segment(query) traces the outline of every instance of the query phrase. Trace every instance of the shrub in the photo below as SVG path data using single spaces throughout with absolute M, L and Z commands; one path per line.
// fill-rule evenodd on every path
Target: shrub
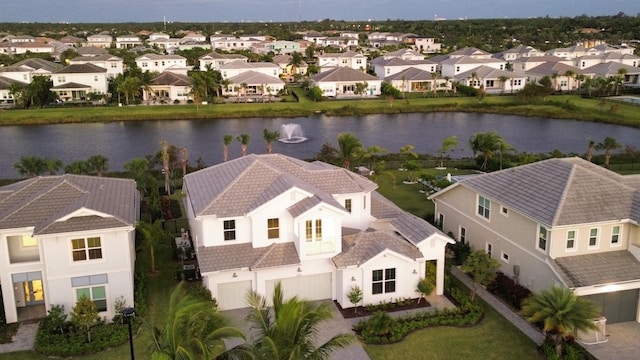
M 531 295 L 531 291 L 525 287 L 515 283 L 512 279 L 507 276 L 502 272 L 498 272 L 496 277 L 487 287 L 487 291 L 491 292 L 491 293 L 500 297 L 519 310 L 521 306 L 522 301 Z
M 454 258 L 454 265 L 458 266 L 464 263 L 471 252 L 471 249 L 468 243 L 464 243 L 456 241 L 454 244 L 449 245 L 450 250 L 453 252 Z
M 43 331 L 42 329 L 37 333 L 34 346 L 36 351 L 47 356 L 64 357 L 76 357 L 96 353 L 122 344 L 128 341 L 128 326 L 117 324 L 106 324 L 102 322 L 92 328 L 92 342 L 87 342 L 83 332 L 75 332 L 71 331 L 63 334 L 56 332 Z M 46 321 L 46 318 L 41 321 L 41 328 Z

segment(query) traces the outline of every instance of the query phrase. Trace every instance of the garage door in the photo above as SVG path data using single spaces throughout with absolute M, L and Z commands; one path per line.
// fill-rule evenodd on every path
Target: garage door
M 584 298 L 594 301 L 602 310 L 602 314 L 607 320 L 607 324 L 630 321 L 636 321 L 638 302 L 638 289 L 630 290 L 608 293 L 584 296 Z
M 251 288 L 251 279 L 246 281 L 242 281 L 229 283 L 218 284 L 217 291 L 217 300 L 220 310 L 227 310 L 247 307 L 246 300 L 247 293 Z
M 301 299 L 308 300 L 315 300 L 332 299 L 332 273 L 327 273 L 325 274 L 302 276 L 282 279 L 280 280 L 283 290 L 285 299 L 293 296 L 297 296 Z M 272 298 L 275 285 L 278 280 L 271 280 L 266 283 L 267 300 Z

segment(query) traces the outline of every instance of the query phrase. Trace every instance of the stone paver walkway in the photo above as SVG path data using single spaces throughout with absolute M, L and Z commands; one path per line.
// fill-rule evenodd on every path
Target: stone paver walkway
M 34 349 L 34 344 L 37 331 L 39 325 L 37 321 L 33 323 L 21 323 L 16 334 L 13 342 L 5 344 L 0 344 L 0 353 L 5 353 L 21 351 L 32 350 Z
M 542 344 L 544 340 L 544 337 L 540 330 L 539 330 L 534 327 L 500 300 L 481 287 L 478 287 L 476 293 L 477 296 L 481 298 L 491 306 L 499 313 L 531 339 L 538 345 Z M 473 280 L 466 274 L 456 267 L 451 267 L 451 274 L 461 281 L 470 288 L 473 288 L 474 284 Z

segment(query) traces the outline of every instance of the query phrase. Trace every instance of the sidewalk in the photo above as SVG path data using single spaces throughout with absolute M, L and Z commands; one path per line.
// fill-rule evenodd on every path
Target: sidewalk
M 37 321 L 32 323 L 21 323 L 16 334 L 13 342 L 5 344 L 0 344 L 0 353 L 5 353 L 32 350 L 34 349 L 34 345 L 35 339 L 39 324 Z
M 526 335 L 534 341 L 537 345 L 541 345 L 544 341 L 544 337 L 541 331 L 535 328 L 518 314 L 493 295 L 481 287 L 477 287 L 476 295 L 481 298 L 491 306 L 499 313 Z M 455 266 L 451 268 L 451 274 L 470 288 L 474 288 L 474 283 L 472 279 Z

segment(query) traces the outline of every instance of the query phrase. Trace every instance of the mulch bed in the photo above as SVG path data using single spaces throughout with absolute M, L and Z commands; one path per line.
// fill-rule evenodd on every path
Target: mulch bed
M 338 302 L 334 300 L 334 304 L 338 309 L 343 317 L 343 318 L 347 319 L 359 317 L 363 317 L 373 315 L 375 311 L 370 311 L 366 308 L 362 306 L 355 307 L 355 312 L 354 307 L 343 309 Z M 389 313 L 394 312 L 410 310 L 414 309 L 427 308 L 431 306 L 429 302 L 425 299 L 421 299 L 419 304 L 417 303 L 418 299 L 416 298 L 407 305 L 401 306 L 389 306 L 385 311 Z

